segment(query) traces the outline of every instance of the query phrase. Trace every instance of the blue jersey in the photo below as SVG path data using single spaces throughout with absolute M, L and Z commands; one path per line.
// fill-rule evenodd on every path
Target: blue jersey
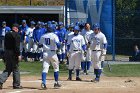
M 5 34 L 11 30 L 11 28 L 7 26 L 5 27 L 0 28 L 0 36 L 5 36 Z
M 44 35 L 46 33 L 46 29 L 42 28 L 35 28 L 33 32 L 33 36 L 34 42 L 39 42 L 40 39 L 42 35 Z
M 47 33 L 47 29 L 44 27 L 41 29 L 46 33 Z
M 25 34 L 28 28 L 30 28 L 26 25 L 27 26 L 22 26 L 22 24 L 19 28 L 20 40 L 22 43 L 24 40 Z
M 58 37 L 60 42 L 64 42 L 65 38 L 66 30 L 65 28 L 60 28 L 62 29 L 57 29 L 55 32 L 55 33 Z

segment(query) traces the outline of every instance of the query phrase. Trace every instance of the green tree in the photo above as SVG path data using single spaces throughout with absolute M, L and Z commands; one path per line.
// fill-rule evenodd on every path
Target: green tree
M 135 37 L 134 33 L 134 29 L 135 23 L 134 25 L 135 16 L 135 12 L 137 4 L 137 2 L 140 0 L 117 0 L 116 3 L 116 37 L 127 37 L 125 38 Z

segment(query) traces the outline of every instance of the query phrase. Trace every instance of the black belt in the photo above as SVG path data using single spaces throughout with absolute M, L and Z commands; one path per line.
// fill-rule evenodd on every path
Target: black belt
M 102 51 L 100 50 L 91 50 L 94 51 Z
M 57 51 L 55 50 L 50 50 L 53 51 Z
M 44 51 L 43 52 L 53 51 L 54 52 L 57 50 L 46 50 Z
M 72 50 L 75 51 L 81 51 L 79 50 Z

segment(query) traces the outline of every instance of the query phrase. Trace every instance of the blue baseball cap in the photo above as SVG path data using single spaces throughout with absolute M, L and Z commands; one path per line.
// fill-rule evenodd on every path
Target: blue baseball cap
M 63 22 L 59 22 L 58 24 L 59 26 L 63 25 Z
M 76 22 L 76 24 L 74 25 L 79 26 L 80 22 Z
M 39 21 L 36 23 L 39 25 L 41 25 L 41 22 Z
M 52 24 L 48 24 L 48 27 L 52 28 L 54 26 Z
M 6 24 L 6 21 L 3 21 L 2 24 Z
M 53 24 L 55 24 L 55 21 L 53 20 L 50 22 Z
M 26 20 L 22 20 L 22 23 L 26 23 Z
M 29 22 L 34 25 L 35 25 L 35 22 L 33 21 Z
M 47 24 L 52 24 L 52 22 L 50 21 L 48 21 Z
M 74 27 L 74 24 L 72 23 L 68 26 L 70 27 Z
M 50 32 L 54 32 L 55 29 L 54 28 L 52 24 L 48 24 L 47 31 Z
M 44 26 L 46 24 L 44 22 L 40 22 L 42 23 L 40 24 Z
M 99 29 L 100 28 L 100 24 L 99 23 L 95 23 L 93 26 L 93 29 Z
M 79 26 L 75 26 L 74 29 L 75 30 L 80 31 L 80 27 Z
M 45 27 L 47 24 L 48 23 L 44 23 Z

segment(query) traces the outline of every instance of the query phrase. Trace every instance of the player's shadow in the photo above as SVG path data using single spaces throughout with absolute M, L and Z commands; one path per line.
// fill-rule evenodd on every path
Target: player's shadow
M 39 88 L 33 87 L 23 87 L 23 89 L 37 89 Z
M 69 81 L 81 82 L 90 82 L 92 81 L 88 80 L 77 81 L 73 79 L 74 80 L 69 80 L 65 79 L 67 80 L 59 80 L 62 81 L 66 81 L 71 82 Z
M 55 80 L 53 78 L 51 79 L 45 79 L 48 80 Z M 39 79 L 37 80 L 41 80 L 43 79 Z
M 83 81 L 79 81 L 82 82 L 91 82 L 91 80 L 81 80 Z
M 9 88 L 2 88 L 2 90 L 7 90 L 12 88 L 7 87 Z M 0 91 L 0 93 L 1 93 L 1 92 Z
M 62 88 L 50 88 L 46 87 L 48 88 L 46 89 L 39 88 L 38 90 L 48 90 L 52 89 L 57 90 Z
M 22 86 L 22 89 L 37 89 L 39 88 L 31 87 L 26 87 Z M 8 86 L 9 88 L 13 88 L 13 86 Z M 7 89 L 8 89 L 8 88 L 7 87 Z

